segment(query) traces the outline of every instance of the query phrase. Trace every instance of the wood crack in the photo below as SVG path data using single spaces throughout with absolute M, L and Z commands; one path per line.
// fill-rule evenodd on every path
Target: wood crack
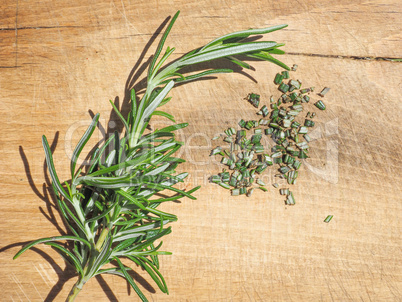
M 22 27 L 4 28 L 0 28 L 0 31 L 10 31 L 23 30 L 40 29 L 48 29 L 65 28 L 83 28 L 83 26 L 40 26 L 36 27 Z
M 350 56 L 344 55 L 330 55 L 314 53 L 310 53 L 292 52 L 286 52 L 286 54 L 291 55 L 305 56 L 318 57 L 328 58 L 345 59 L 357 60 L 378 61 L 385 61 L 398 62 L 402 62 L 402 58 L 387 57 L 369 56 L 354 56 L 348 55 Z

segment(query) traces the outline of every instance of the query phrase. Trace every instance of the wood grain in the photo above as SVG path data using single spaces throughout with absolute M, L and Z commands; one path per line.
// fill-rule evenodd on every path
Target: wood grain
M 231 198 L 227 192 L 206 182 L 209 176 L 220 171 L 221 166 L 208 156 L 212 144 L 210 138 L 241 118 L 254 118 L 254 110 L 242 100 L 247 93 L 255 90 L 266 101 L 275 92 L 272 80 L 279 67 L 261 62 L 255 63 L 256 71 L 219 76 L 217 80 L 196 82 L 175 88 L 166 110 L 174 114 L 178 122 L 189 122 L 190 126 L 179 134 L 186 145 L 180 153 L 187 163 L 181 168 L 192 173 L 185 186 L 203 185 L 195 201 L 187 200 L 164 207 L 180 217 L 163 246 L 174 255 L 163 257 L 161 266 L 170 290 L 170 296 L 162 294 L 143 272 L 138 271 L 140 285 L 150 301 L 402 301 L 401 240 L 401 112 L 401 63 L 383 59 L 401 57 L 401 5 L 396 1 L 248 1 L 242 0 L 170 1 L 65 1 L 5 0 L 0 3 L 0 115 L 1 128 L 0 213 L 1 245 L 0 285 L 3 301 L 63 301 L 76 280 L 72 272 L 48 246 L 24 253 L 18 260 L 11 260 L 23 242 L 63 232 L 60 217 L 51 205 L 46 183 L 41 135 L 45 134 L 53 145 L 56 169 L 62 179 L 68 179 L 70 145 L 76 143 L 90 120 L 89 110 L 100 113 L 103 127 L 112 129 L 109 99 L 122 101 L 134 66 L 137 80 L 145 75 L 137 72 L 155 49 L 163 21 L 180 9 L 181 14 L 168 40 L 168 45 L 177 47 L 176 57 L 220 35 L 241 29 L 287 23 L 288 29 L 270 35 L 269 39 L 285 42 L 287 54 L 280 58 L 288 64 L 298 63 L 299 69 L 296 74 L 306 86 L 332 87 L 326 98 L 328 111 L 319 114 L 311 154 L 293 190 L 297 200 L 297 206 L 287 208 L 276 190 L 255 193 L 252 198 Z M 77 301 L 138 301 L 122 278 L 106 276 L 89 281 Z M 322 223 L 327 214 L 335 215 L 330 224 Z M 273 171 L 267 174 L 268 182 L 272 180 Z

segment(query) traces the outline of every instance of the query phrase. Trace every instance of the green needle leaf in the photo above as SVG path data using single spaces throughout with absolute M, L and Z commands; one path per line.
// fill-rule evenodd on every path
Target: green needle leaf
M 61 185 L 54 167 L 53 159 L 51 151 L 49 145 L 45 136 L 42 137 L 42 142 L 46 157 L 46 161 L 51 178 L 54 185 L 57 189 L 58 192 L 65 198 L 72 203 L 72 200 L 70 196 L 66 193 L 64 189 Z
M 37 244 L 42 243 L 53 241 L 68 240 L 78 241 L 84 244 L 89 247 L 91 247 L 91 244 L 85 239 L 79 237 L 69 236 L 54 236 L 56 237 L 51 237 L 39 239 L 32 242 L 24 246 L 13 258 L 14 260 L 18 258 L 21 254 L 30 248 Z
M 254 53 L 260 50 L 265 50 L 276 46 L 278 44 L 275 42 L 251 42 L 235 46 L 222 49 L 214 50 L 204 53 L 196 54 L 190 57 L 180 61 L 180 66 L 186 66 L 196 64 L 203 62 L 209 61 L 224 57 L 247 53 L 251 52 Z
M 156 51 L 149 67 L 148 74 L 148 79 L 149 79 L 154 70 L 154 67 L 159 56 L 162 50 L 167 37 L 180 12 L 181 11 L 177 11 L 168 26 L 159 43 Z
M 67 257 L 68 259 L 72 261 L 78 273 L 82 276 L 84 275 L 83 269 L 81 265 L 79 260 L 74 256 L 75 255 L 60 245 L 56 243 L 52 242 L 47 242 L 44 244 L 54 247 L 61 256 L 63 257 L 63 252 Z
M 223 41 L 229 40 L 235 38 L 240 38 L 244 39 L 250 36 L 251 35 L 259 35 L 269 33 L 278 30 L 282 29 L 288 26 L 289 25 L 283 24 L 266 28 L 245 30 L 232 33 L 222 36 L 210 42 L 200 49 L 203 51 L 206 49 Z
M 144 295 L 135 283 L 131 276 L 127 273 L 127 271 L 125 267 L 117 257 L 114 257 L 114 260 L 117 262 L 120 269 L 126 279 L 143 302 L 148 302 L 148 301 Z
M 71 177 L 74 178 L 75 173 L 75 169 L 76 163 L 82 150 L 92 135 L 95 129 L 99 119 L 99 114 L 100 113 L 96 114 L 91 123 L 77 145 L 73 153 L 71 160 Z

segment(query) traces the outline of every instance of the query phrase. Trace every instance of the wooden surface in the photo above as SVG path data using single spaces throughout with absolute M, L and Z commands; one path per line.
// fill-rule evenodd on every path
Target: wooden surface
M 40 135 L 45 134 L 53 145 L 56 167 L 61 179 L 68 179 L 70 143 L 75 144 L 90 120 L 89 110 L 101 113 L 101 122 L 105 128 L 111 117 L 109 99 L 123 101 L 126 85 L 132 71 L 147 60 L 157 46 L 153 41 L 163 21 L 180 9 L 181 13 L 166 44 L 177 48 L 174 58 L 220 35 L 236 30 L 287 23 L 287 29 L 270 35 L 268 39 L 285 42 L 288 54 L 280 57 L 285 63 L 300 65 L 296 75 L 307 86 L 332 87 L 325 99 L 328 109 L 317 117 L 316 139 L 311 143 L 311 155 L 293 189 L 298 204 L 287 208 L 277 190 L 256 193 L 250 198 L 231 198 L 226 190 L 206 182 L 208 177 L 222 168 L 208 156 L 212 143 L 208 139 L 242 118 L 253 118 L 255 110 L 242 99 L 251 91 L 260 93 L 265 102 L 271 94 L 278 95 L 271 81 L 279 67 L 266 63 L 255 63 L 256 71 L 246 71 L 256 82 L 243 74 L 220 75 L 217 80 L 197 82 L 175 88 L 171 95 L 175 99 L 164 108 L 174 114 L 178 122 L 189 122 L 190 126 L 180 134 L 186 143 L 181 154 L 188 162 L 181 168 L 192 174 L 186 185 L 204 185 L 196 194 L 199 200 L 166 205 L 165 209 L 178 215 L 179 221 L 173 225 L 173 233 L 164 240 L 164 250 L 172 251 L 174 255 L 162 257 L 162 267 L 171 295 L 165 295 L 140 271 L 137 279 L 148 298 L 155 301 L 402 301 L 401 242 L 401 63 L 382 59 L 401 57 L 401 5 L 399 1 L 258 1 L 234 0 L 178 1 L 2 0 L 0 6 L 0 97 L 1 149 L 0 224 L 1 232 L 0 277 L 1 301 L 64 301 L 76 278 L 49 246 L 41 246 L 13 261 L 12 257 L 26 241 L 62 233 L 54 223 L 60 220 L 45 189 L 44 158 Z M 107 276 L 87 283 L 77 301 L 138 301 L 122 278 Z M 329 213 L 335 216 L 329 224 L 322 222 Z M 269 183 L 274 171 L 267 173 Z

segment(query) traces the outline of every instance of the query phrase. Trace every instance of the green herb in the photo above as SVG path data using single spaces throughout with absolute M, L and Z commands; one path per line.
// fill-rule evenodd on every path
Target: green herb
M 325 104 L 320 100 L 318 101 L 314 104 L 314 105 L 321 110 L 325 110 L 326 108 Z
M 289 90 L 290 86 L 284 83 L 281 83 L 281 84 L 278 89 L 282 92 L 285 93 Z
M 328 93 L 330 89 L 331 88 L 325 87 L 318 95 L 322 97 L 324 97 L 326 93 Z
M 210 156 L 221 153 L 222 149 L 222 148 L 218 146 L 219 147 L 217 147 L 211 151 L 211 152 Z
M 243 119 L 240 125 L 249 130 L 258 126 L 267 126 L 267 128 L 260 127 L 254 130 L 254 134 L 250 138 L 246 138 L 246 129 L 240 136 L 238 131 L 236 143 L 239 148 L 246 151 L 238 155 L 239 159 L 233 167 L 242 171 L 242 179 L 241 183 L 246 187 L 251 185 L 254 181 L 254 173 L 260 174 L 269 166 L 276 164 L 280 165 L 278 169 L 281 174 L 274 175 L 287 180 L 288 184 L 296 184 L 300 168 L 302 164 L 301 159 L 308 158 L 308 153 L 310 138 L 307 133 L 309 132 L 309 127 L 314 127 L 315 123 L 310 119 L 304 119 L 304 126 L 296 119 L 310 100 L 310 97 L 305 94 L 314 91 L 314 87 L 306 88 L 301 88 L 302 82 L 299 80 L 290 79 L 287 85 L 282 81 L 286 78 L 289 78 L 289 72 L 286 71 L 276 74 L 274 82 L 282 93 L 276 102 L 272 95 L 270 98 L 270 107 L 273 109 L 270 115 L 269 119 L 261 119 L 257 124 L 254 120 L 246 123 Z M 265 152 L 264 147 L 261 142 L 262 136 L 262 131 L 271 137 L 276 144 L 271 148 L 272 154 L 261 154 Z M 293 205 L 295 201 L 293 194 L 289 189 L 281 189 L 280 193 L 287 196 L 286 204 Z M 256 114 L 261 115 L 268 116 L 269 112 L 267 106 L 264 104 Z M 324 111 L 325 105 L 321 100 L 313 104 L 320 109 Z M 308 112 L 305 118 L 314 118 L 315 112 Z M 263 182 L 258 179 L 256 181 L 257 185 L 265 186 Z M 258 155 L 258 159 L 253 158 L 254 154 L 249 151 L 253 151 Z M 240 185 L 234 181 L 229 184 L 235 186 Z M 247 196 L 250 196 L 252 191 L 248 191 Z M 278 187 L 277 182 L 272 185 Z M 249 170 L 254 172 L 248 175 Z M 295 64 L 293 69 L 298 68 Z M 230 159 L 227 164 L 230 165 Z
M 254 191 L 256 189 L 252 188 L 250 189 L 249 189 L 246 195 L 248 197 L 250 197 Z
M 295 203 L 295 199 L 293 193 L 294 192 L 289 191 L 289 193 L 288 193 L 286 201 L 285 200 L 286 205 L 294 205 Z
M 326 223 L 329 223 L 333 217 L 333 215 L 329 215 L 325 218 L 324 222 Z
M 309 127 L 314 127 L 315 124 L 314 121 L 306 119 L 304 125 L 304 126 Z
M 220 183 L 222 180 L 220 176 L 218 175 L 213 175 L 211 178 L 211 182 L 216 183 Z
M 260 95 L 254 93 L 250 93 L 247 98 L 250 103 L 255 107 L 258 108 L 260 101 Z
M 274 82 L 276 84 L 281 84 L 284 78 L 284 75 L 283 75 L 279 73 L 277 73 L 275 77 Z
M 220 185 L 220 186 L 226 189 L 230 189 L 230 186 L 226 183 L 222 182 L 218 184 Z
M 261 108 L 260 112 L 265 118 L 269 113 L 269 111 L 266 105 L 265 105 Z
M 240 190 L 238 189 L 232 189 L 231 192 L 232 197 L 233 196 L 237 196 L 240 195 Z
M 177 216 L 157 209 L 160 204 L 185 197 L 196 199 L 192 194 L 200 187 L 185 191 L 177 189 L 174 185 L 184 180 L 189 173 L 175 174 L 175 167 L 184 161 L 172 156 L 183 144 L 175 140 L 174 131 L 187 127 L 186 123 L 170 126 L 144 134 L 152 115 L 160 115 L 174 120 L 170 114 L 156 109 L 170 100 L 167 95 L 176 84 L 192 81 L 212 74 L 233 72 L 231 69 L 211 69 L 188 75 L 181 73 L 189 66 L 223 58 L 246 68 L 253 68 L 236 56 L 240 55 L 254 59 L 269 61 L 284 67 L 283 63 L 272 57 L 271 54 L 284 53 L 277 48 L 283 45 L 275 42 L 248 41 L 248 37 L 267 33 L 287 27 L 282 25 L 261 29 L 250 29 L 222 36 L 166 65 L 167 60 L 176 49 L 168 47 L 162 55 L 166 39 L 180 12 L 176 12 L 163 35 L 149 66 L 147 77 L 147 87 L 139 102 L 133 89 L 131 93 L 131 110 L 125 119 L 122 114 L 112 103 L 113 108 L 125 127 L 126 133 L 122 138 L 116 133 L 91 155 L 92 161 L 87 173 L 76 167 L 76 161 L 95 129 L 99 118 L 97 114 L 75 149 L 71 163 L 71 182 L 60 183 L 54 167 L 52 155 L 46 137 L 42 138 L 47 163 L 60 212 L 71 234 L 39 239 L 26 245 L 15 255 L 14 260 L 30 248 L 41 242 L 51 246 L 77 271 L 78 279 L 66 301 L 73 301 L 83 287 L 91 278 L 100 274 L 114 274 L 126 279 L 143 302 L 147 300 L 128 272 L 133 269 L 121 262 L 121 258 L 128 260 L 134 267 L 138 266 L 146 270 L 162 292 L 168 293 L 167 285 L 159 270 L 158 256 L 171 254 L 160 250 L 162 243 L 155 242 L 172 231 L 168 224 L 177 220 Z M 223 173 L 217 177 L 212 177 L 214 182 L 221 178 L 220 186 L 228 189 L 229 173 Z M 166 190 L 174 193 L 169 197 L 160 197 L 158 193 Z M 258 106 L 259 95 L 249 95 L 252 102 Z M 65 248 L 59 241 L 71 241 L 71 249 Z M 226 159 L 227 164 L 234 159 Z M 240 189 L 240 195 L 245 190 Z

